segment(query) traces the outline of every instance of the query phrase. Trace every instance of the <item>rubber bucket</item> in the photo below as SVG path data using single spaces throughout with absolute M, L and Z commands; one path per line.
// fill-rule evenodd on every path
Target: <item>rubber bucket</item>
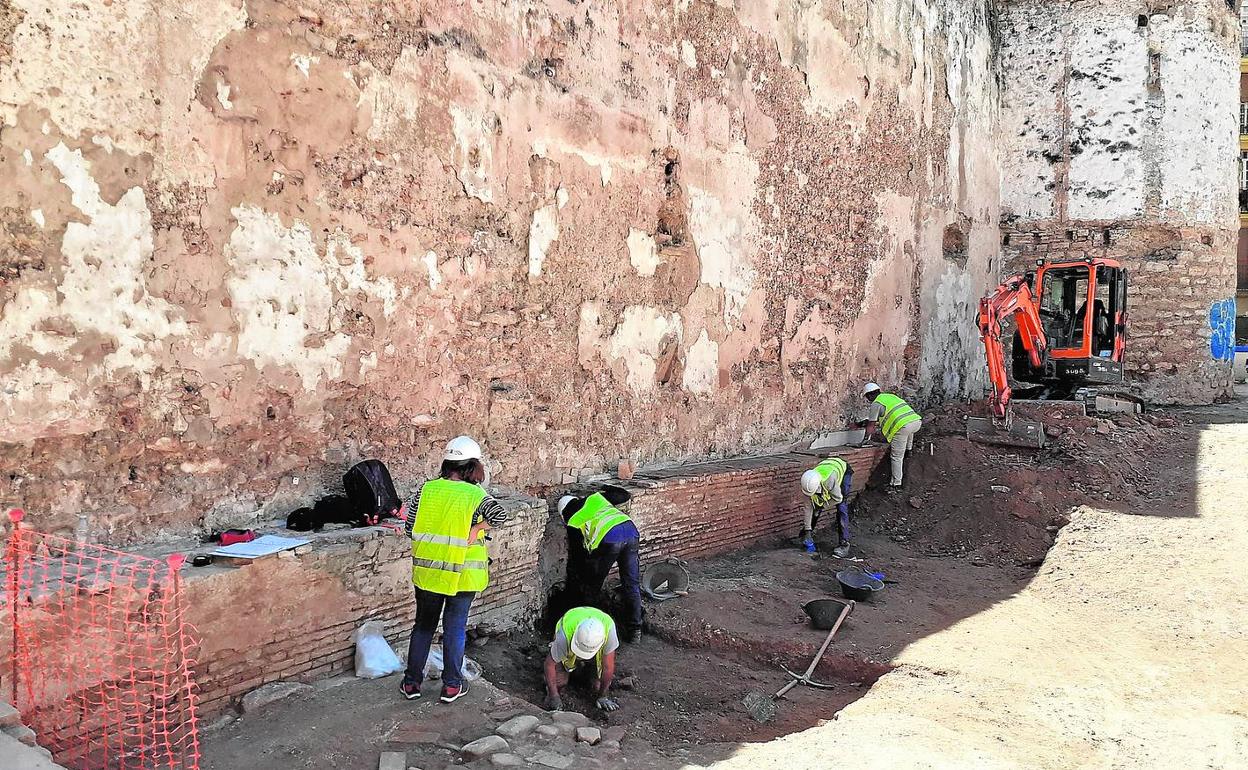
M 831 598 L 823 598 L 810 601 L 803 605 L 803 609 L 811 621 L 814 628 L 820 630 L 830 630 L 835 624 L 842 611 L 849 606 L 847 602 Z
M 884 588 L 883 582 L 856 570 L 842 570 L 835 575 L 845 597 L 857 601 L 863 601 L 871 599 L 873 595 Z
M 690 577 L 688 571 L 679 560 L 670 558 L 648 564 L 641 579 L 641 589 L 648 596 L 657 600 L 666 600 L 687 594 L 690 583 Z

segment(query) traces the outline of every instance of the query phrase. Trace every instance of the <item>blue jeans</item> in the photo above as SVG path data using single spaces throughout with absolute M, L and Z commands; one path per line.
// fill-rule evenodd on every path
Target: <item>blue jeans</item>
M 639 548 L 639 539 L 633 538 L 620 542 L 603 542 L 588 555 L 587 576 L 584 584 L 587 605 L 594 603 L 600 592 L 612 565 L 618 564 L 621 581 L 628 612 L 627 630 L 631 633 L 641 630 L 643 621 L 643 613 L 640 587 Z
M 434 633 L 441 617 L 443 630 L 443 666 L 442 681 L 448 687 L 462 687 L 462 671 L 466 637 L 466 623 L 471 604 L 475 596 L 475 592 L 463 592 L 450 596 L 427 591 L 415 587 L 417 613 L 409 644 L 405 682 L 418 684 L 423 681 L 423 672 L 429 653 Z

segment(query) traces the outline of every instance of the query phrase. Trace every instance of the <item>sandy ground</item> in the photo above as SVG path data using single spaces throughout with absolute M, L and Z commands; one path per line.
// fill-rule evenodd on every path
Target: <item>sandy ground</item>
M 742 746 L 730 757 L 709 765 L 718 768 L 820 768 L 848 760 L 857 768 L 1062 768 L 1248 768 L 1248 565 L 1248 406 L 1242 398 L 1232 405 L 1189 412 L 1197 438 L 1195 455 L 1177 459 L 1165 477 L 1174 489 L 1194 489 L 1190 500 L 1160 500 L 1118 513 L 1086 505 L 1074 512 L 1036 578 L 1015 596 L 908 646 L 895 660 L 898 666 L 832 722 L 764 744 Z
M 866 496 L 858 518 L 861 562 L 897 580 L 876 601 L 858 606 L 815 676 L 836 686 L 830 693 L 800 688 L 780 704 L 777 720 L 763 726 L 750 720 L 740 700 L 748 691 L 772 692 L 786 680 L 778 664 L 803 669 L 824 636 L 802 623 L 801 602 L 835 592 L 834 572 L 845 564 L 830 557 L 811 558 L 783 544 L 694 564 L 697 592 L 649 611 L 654 635 L 621 653 L 621 672 L 636 677 L 636 689 L 618 692 L 624 708 L 601 723 L 628 726 L 622 755 L 601 764 L 582 757 L 579 766 L 681 768 L 823 768 L 847 763 L 862 768 L 1248 768 L 1248 566 L 1248 478 L 1248 400 L 1220 407 L 1164 415 L 1119 426 L 1078 423 L 1061 436 L 1059 448 L 1026 458 L 998 449 L 981 450 L 957 437 L 958 420 L 932 433 L 940 452 L 916 466 L 905 497 Z M 410 766 L 435 770 L 456 764 L 452 747 L 489 733 L 510 710 L 496 704 L 502 693 L 485 687 L 452 707 L 402 702 L 389 679 L 308 692 L 210 733 L 205 738 L 205 770 L 301 768 L 374 768 L 381 749 L 407 749 Z M 470 652 L 519 708 L 539 699 L 543 633 L 512 635 Z M 587 700 L 572 693 L 566 702 L 589 713 Z M 1094 465 L 1082 475 L 1072 455 Z

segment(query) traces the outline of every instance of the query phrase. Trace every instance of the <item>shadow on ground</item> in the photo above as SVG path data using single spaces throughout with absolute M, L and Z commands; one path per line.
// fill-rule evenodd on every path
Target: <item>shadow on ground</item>
M 1248 405 L 1241 401 L 1209 409 L 1179 410 L 1058 425 L 1050 448 L 1031 452 L 983 446 L 966 441 L 955 409 L 935 415 L 919 441 L 903 495 L 883 496 L 878 477 L 857 504 L 854 561 L 819 554 L 813 558 L 784 541 L 692 564 L 693 590 L 688 597 L 648 607 L 648 638 L 620 651 L 620 677 L 633 686 L 616 692 L 623 708 L 610 716 L 594 712 L 588 690 L 570 689 L 564 705 L 593 716 L 602 726 L 625 726 L 624 752 L 608 758 L 580 748 L 571 767 L 669 767 L 710 763 L 733 754 L 741 743 L 767 740 L 833 720 L 842 708 L 865 695 L 907 646 L 1008 599 L 1028 585 L 1072 507 L 1085 504 L 1132 515 L 1195 516 L 1201 425 L 1248 421 Z M 375 767 L 379 750 L 406 749 L 410 766 L 433 770 L 456 764 L 455 747 L 493 731 L 498 722 L 542 700 L 541 664 L 551 628 L 549 619 L 536 631 L 495 638 L 470 651 L 504 695 L 485 685 L 453 706 L 400 700 L 395 679 L 356 683 L 299 696 L 206 736 L 205 770 Z M 889 584 L 877 598 L 857 606 L 814 675 L 834 687 L 826 691 L 799 687 L 779 702 L 776 720 L 761 724 L 750 718 L 742 701 L 749 692 L 772 694 L 788 680 L 780 665 L 803 671 L 826 636 L 808 626 L 800 606 L 809 599 L 839 595 L 834 573 L 849 566 L 883 571 Z M 491 767 L 486 759 L 466 766 Z

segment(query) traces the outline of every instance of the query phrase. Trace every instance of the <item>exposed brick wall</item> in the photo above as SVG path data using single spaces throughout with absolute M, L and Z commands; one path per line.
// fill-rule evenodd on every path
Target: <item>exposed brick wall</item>
M 383 620 L 387 636 L 402 655 L 414 614 L 408 543 L 402 536 L 382 527 L 314 533 L 308 546 L 248 562 L 184 568 L 184 603 L 189 621 L 199 630 L 200 642 L 193 654 L 202 715 L 211 716 L 231 707 L 243 694 L 265 683 L 282 680 L 312 680 L 352 670 L 354 652 L 352 633 L 364 620 Z M 660 556 L 695 558 L 725 552 L 771 538 L 797 534 L 801 515 L 800 474 L 818 461 L 817 454 L 806 452 L 712 462 L 644 472 L 628 483 L 636 492 L 631 511 L 643 534 L 643 560 Z M 468 625 L 489 633 L 530 624 L 542 610 L 553 584 L 563 579 L 566 560 L 566 529 L 545 501 L 517 495 L 501 495 L 500 500 L 513 514 L 509 524 L 491 533 L 491 584 L 474 605 Z M 843 452 L 855 471 L 853 491 L 860 491 L 885 450 L 877 447 Z M 98 686 L 98 681 L 71 684 L 72 691 Z M 89 730 L 89 714 L 81 722 Z
M 1211 306 L 1234 295 L 1235 264 L 1224 257 L 1230 247 L 1227 232 L 1216 228 L 1174 228 L 1155 225 L 1129 225 L 1120 221 L 1050 222 L 1007 222 L 1002 225 L 1002 254 L 1006 273 L 1033 270 L 1038 259 L 1049 261 L 1089 258 L 1113 258 L 1121 260 L 1129 271 L 1127 376 L 1130 384 L 1148 399 L 1163 403 L 1202 403 L 1230 390 L 1230 373 L 1225 362 L 1211 356 Z

